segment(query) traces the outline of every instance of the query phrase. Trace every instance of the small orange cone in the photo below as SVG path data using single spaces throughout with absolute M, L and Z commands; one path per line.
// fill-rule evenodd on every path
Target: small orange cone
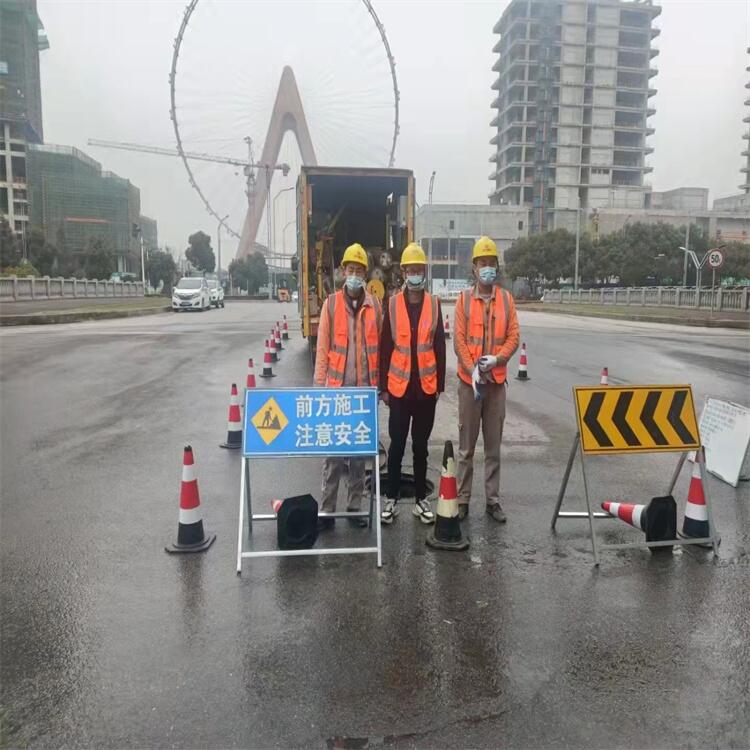
M 603 367 L 600 378 L 600 385 L 603 386 L 608 386 L 608 367 Z
M 275 342 L 275 334 L 272 328 L 270 335 L 269 343 L 269 347 L 271 358 L 272 363 L 276 363 L 279 362 L 279 358 L 276 347 Z
M 529 380 L 527 365 L 527 360 L 526 347 L 525 343 L 522 343 L 520 352 L 518 370 L 517 374 L 516 379 L 523 380 Z
M 275 337 L 275 342 L 277 351 L 281 351 L 284 348 L 282 344 L 281 333 L 279 322 L 277 321 L 275 325 L 274 333 Z
M 640 530 L 645 532 L 646 528 L 646 517 L 644 511 L 646 506 L 642 504 L 632 504 L 607 501 L 601 503 L 601 507 L 607 512 L 623 521 Z
M 463 538 L 460 522 L 458 517 L 457 486 L 455 474 L 455 463 L 452 442 L 447 440 L 445 444 L 435 523 L 426 538 L 426 544 L 434 549 L 459 551 L 469 549 L 469 540 Z
M 246 389 L 256 388 L 256 380 L 254 372 L 254 365 L 253 360 L 251 357 L 248 361 L 248 370 L 246 382 Z
M 450 333 L 449 316 L 447 315 L 445 316 L 444 329 L 444 335 L 446 340 L 450 340 Z
M 704 460 L 704 449 L 700 448 L 696 453 L 693 464 L 687 499 L 685 508 L 683 525 L 681 536 L 688 538 L 708 538 L 711 532 L 709 524 L 705 498 L 705 494 L 701 474 L 700 465 Z
M 272 368 L 272 363 L 268 338 L 265 340 L 264 363 L 263 372 L 260 375 L 261 378 L 270 378 L 275 377 Z
M 189 445 L 184 447 L 182 477 L 180 491 L 179 516 L 177 541 L 164 549 L 169 553 L 180 553 L 199 552 L 208 549 L 215 539 L 215 535 L 207 537 L 204 532 L 197 479 L 195 475 L 194 460 L 192 449 Z
M 233 382 L 231 389 L 228 423 L 227 439 L 225 443 L 221 443 L 220 447 L 231 449 L 238 449 L 242 447 L 242 426 L 237 386 Z
M 272 511 L 273 509 L 274 514 L 278 514 L 279 511 L 284 500 L 280 499 L 275 499 L 271 501 Z
M 287 319 L 286 315 L 284 315 L 283 318 L 283 324 L 282 337 L 284 341 L 290 340 L 289 339 L 289 335 Z

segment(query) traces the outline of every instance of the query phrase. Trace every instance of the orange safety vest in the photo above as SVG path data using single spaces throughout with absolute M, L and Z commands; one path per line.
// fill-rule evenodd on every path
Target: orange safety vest
M 355 317 L 355 342 L 349 342 L 349 332 L 347 304 L 343 290 L 329 296 L 327 300 L 330 325 L 330 344 L 328 355 L 327 386 L 340 387 L 344 382 L 348 344 L 354 344 L 356 348 L 357 379 L 376 387 L 379 381 L 379 361 L 378 356 L 379 334 L 382 322 L 379 302 L 366 292 L 360 311 Z M 366 352 L 368 373 L 361 373 L 361 367 L 363 346 Z
M 463 290 L 457 304 L 464 304 L 466 324 L 466 344 L 474 364 L 485 354 L 498 355 L 505 341 L 509 321 L 510 305 L 507 291 L 496 285 L 489 323 L 491 327 L 491 335 L 488 353 L 483 351 L 485 340 L 484 315 L 485 304 L 484 300 L 474 295 L 474 288 Z M 491 370 L 495 383 L 505 383 L 507 368 L 504 363 Z M 458 376 L 467 383 L 471 384 L 472 373 L 459 358 L 458 365 Z
M 389 299 L 389 313 L 391 333 L 394 344 L 388 374 L 388 392 L 397 397 L 402 397 L 406 391 L 411 376 L 411 326 L 406 304 L 406 293 L 402 291 Z M 437 393 L 437 363 L 433 345 L 436 328 L 439 321 L 436 298 L 425 292 L 417 330 L 417 340 L 416 345 L 418 372 L 422 389 L 425 394 L 431 395 Z

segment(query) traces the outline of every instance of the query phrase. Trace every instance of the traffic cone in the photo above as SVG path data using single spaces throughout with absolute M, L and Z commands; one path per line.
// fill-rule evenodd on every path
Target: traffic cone
M 450 340 L 450 333 L 449 316 L 447 315 L 445 316 L 444 329 L 444 335 L 446 340 Z
M 251 357 L 248 361 L 248 370 L 246 382 L 246 389 L 256 388 L 256 381 L 254 371 L 254 365 L 253 360 Z
M 601 503 L 601 507 L 607 512 L 623 521 L 640 530 L 645 532 L 646 528 L 645 519 L 645 510 L 646 506 L 642 504 L 632 504 L 607 501 Z
M 271 362 L 275 363 L 279 362 L 279 358 L 276 347 L 275 342 L 275 334 L 272 328 L 271 332 L 271 336 L 269 340 L 269 348 L 271 356 Z
M 426 544 L 434 549 L 449 550 L 466 550 L 469 546 L 469 540 L 463 538 L 460 523 L 458 517 L 457 486 L 455 474 L 455 463 L 452 442 L 447 440 L 445 444 L 435 524 L 426 537 Z
M 600 386 L 608 386 L 608 367 L 603 367 L 600 378 Z
M 289 340 L 289 336 L 287 318 L 285 314 L 283 317 L 283 324 L 282 337 L 284 341 L 288 341 Z
M 528 372 L 527 367 L 527 360 L 526 347 L 525 343 L 522 343 L 520 352 L 518 370 L 517 374 L 516 379 L 523 380 L 529 380 Z
M 242 426 L 237 386 L 233 382 L 231 389 L 228 423 L 227 439 L 225 443 L 221 443 L 220 447 L 231 449 L 238 449 L 242 447 Z
M 696 453 L 693 464 L 691 478 L 685 508 L 683 526 L 680 536 L 687 538 L 706 538 L 710 536 L 710 531 L 700 464 L 704 461 L 704 449 L 700 448 Z
M 267 338 L 265 341 L 264 362 L 263 372 L 260 375 L 261 378 L 269 378 L 276 377 L 272 370 L 272 363 L 270 351 L 269 342 Z
M 215 535 L 205 536 L 200 508 L 200 499 L 197 479 L 195 475 L 194 460 L 192 449 L 189 445 L 184 447 L 182 477 L 180 491 L 179 514 L 177 542 L 164 549 L 169 553 L 178 553 L 199 552 L 208 549 L 215 539 Z
M 281 333 L 279 322 L 277 321 L 275 325 L 275 342 L 277 350 L 280 351 L 284 348 L 282 344 Z

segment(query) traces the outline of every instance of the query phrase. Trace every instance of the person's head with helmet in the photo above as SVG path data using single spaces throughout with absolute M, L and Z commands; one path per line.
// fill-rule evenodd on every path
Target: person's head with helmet
M 406 246 L 401 257 L 401 268 L 406 283 L 405 288 L 407 292 L 417 293 L 423 291 L 425 287 L 427 261 L 426 256 L 422 248 L 416 243 L 412 242 Z
M 345 291 L 350 297 L 354 298 L 359 297 L 365 286 L 368 267 L 368 257 L 366 252 L 360 243 L 354 243 L 346 248 L 342 259 L 341 266 L 345 281 L 344 286 Z
M 489 293 L 498 276 L 498 252 L 495 242 L 490 238 L 486 236 L 481 236 L 473 246 L 472 260 L 473 274 L 481 291 Z

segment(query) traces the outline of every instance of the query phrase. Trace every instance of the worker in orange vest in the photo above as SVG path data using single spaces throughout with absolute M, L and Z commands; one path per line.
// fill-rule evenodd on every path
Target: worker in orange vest
M 426 524 L 433 523 L 435 519 L 427 493 L 426 478 L 429 440 L 433 426 L 437 401 L 445 383 L 445 337 L 439 300 L 425 291 L 426 256 L 419 244 L 411 243 L 403 251 L 400 264 L 406 280 L 403 290 L 390 297 L 385 313 L 381 343 L 380 384 L 383 401 L 389 406 L 389 424 L 388 478 L 385 504 L 381 516 L 381 523 L 391 524 L 398 513 L 397 504 L 400 493 L 401 466 L 408 436 L 411 429 L 415 491 L 413 515 Z
M 507 519 L 500 504 L 500 451 L 505 414 L 507 363 L 518 347 L 519 331 L 516 310 L 512 295 L 497 284 L 498 254 L 494 240 L 484 236 L 478 239 L 473 248 L 472 261 L 475 285 L 461 292 L 456 303 L 454 329 L 454 346 L 458 361 L 458 377 L 459 449 L 457 467 L 459 518 L 464 520 L 468 514 L 473 478 L 473 461 L 476 443 L 481 425 L 484 444 L 484 467 L 486 511 L 496 522 L 505 523 Z
M 368 257 L 363 247 L 356 243 L 346 248 L 341 265 L 345 280 L 343 289 L 329 296 L 322 306 L 318 332 L 314 380 L 316 386 L 336 388 L 343 386 L 379 386 L 379 342 L 382 325 L 382 313 L 379 300 L 366 291 L 365 282 L 368 266 Z M 347 511 L 360 511 L 364 494 L 366 458 L 325 458 L 323 467 L 321 512 L 335 512 L 340 479 L 348 463 L 348 492 Z M 335 518 L 319 518 L 320 530 L 332 529 L 335 525 Z M 367 527 L 367 520 L 361 517 L 348 519 L 354 526 Z

